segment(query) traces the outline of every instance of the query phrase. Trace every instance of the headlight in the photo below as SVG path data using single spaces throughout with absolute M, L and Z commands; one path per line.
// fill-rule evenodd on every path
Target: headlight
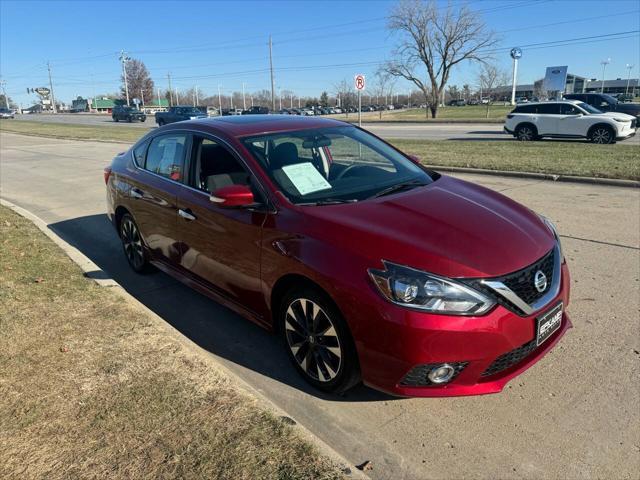
M 631 121 L 626 119 L 620 118 L 614 118 L 614 121 L 622 123 L 624 123 Z
M 396 304 L 433 313 L 453 315 L 481 315 L 494 306 L 495 302 L 481 293 L 456 281 L 418 270 L 384 261 L 385 270 L 369 269 L 368 271 L 376 286 L 385 298 Z
M 562 264 L 565 260 L 563 253 L 561 241 L 556 227 L 554 223 L 548 218 L 542 215 L 538 214 L 541 219 L 554 236 L 558 245 L 559 250 L 560 254 L 561 262 Z

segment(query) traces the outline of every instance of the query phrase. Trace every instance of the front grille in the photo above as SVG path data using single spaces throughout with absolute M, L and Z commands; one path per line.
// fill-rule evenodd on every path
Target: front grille
M 525 358 L 535 350 L 537 346 L 536 338 L 533 340 L 499 357 L 481 374 L 482 377 L 486 377 L 494 375 L 503 371 L 518 363 Z
M 400 383 L 401 386 L 425 386 L 432 385 L 432 382 L 428 379 L 427 374 L 434 368 L 442 365 L 442 363 L 435 363 L 433 364 L 427 364 L 419 365 L 411 369 L 403 378 Z M 451 379 L 446 383 L 451 383 L 469 363 L 467 362 L 446 362 L 455 369 L 455 373 Z
M 518 271 L 499 277 L 495 277 L 483 279 L 463 279 L 462 281 L 473 288 L 487 295 L 503 307 L 507 308 L 521 316 L 526 313 L 500 295 L 496 294 L 493 290 L 481 282 L 487 280 L 502 282 L 527 304 L 531 305 L 543 296 L 551 288 L 553 275 L 555 255 L 555 249 L 552 249 L 540 259 L 532 264 Z M 541 293 L 536 289 L 534 283 L 534 276 L 539 269 L 545 274 L 547 281 L 547 286 Z

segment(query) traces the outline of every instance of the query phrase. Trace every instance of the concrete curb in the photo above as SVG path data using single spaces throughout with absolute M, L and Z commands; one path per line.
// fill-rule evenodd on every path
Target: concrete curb
M 640 181 L 576 176 L 540 173 L 528 172 L 521 172 L 460 167 L 456 167 L 428 165 L 429 168 L 437 171 L 455 173 L 463 173 L 506 177 L 530 179 L 547 180 L 561 182 L 600 185 L 633 188 L 640 188 Z
M 258 407 L 271 413 L 276 417 L 294 418 L 274 403 L 219 361 L 216 357 L 189 340 L 161 317 L 131 295 L 114 279 L 95 278 L 95 272 L 104 272 L 92 261 L 76 248 L 60 237 L 48 227 L 47 223 L 31 212 L 4 199 L 0 198 L 0 205 L 9 208 L 19 215 L 31 221 L 67 255 L 85 274 L 99 285 L 106 287 L 116 287 L 112 289 L 125 300 L 133 304 L 147 314 L 177 342 L 196 355 L 205 363 L 211 365 L 232 380 L 241 391 L 257 401 Z M 362 480 L 372 480 L 369 476 L 359 470 L 329 445 L 314 434 L 297 420 L 294 429 L 301 438 L 316 446 L 320 454 L 330 459 L 342 472 L 347 477 Z M 349 473 L 344 472 L 348 467 Z

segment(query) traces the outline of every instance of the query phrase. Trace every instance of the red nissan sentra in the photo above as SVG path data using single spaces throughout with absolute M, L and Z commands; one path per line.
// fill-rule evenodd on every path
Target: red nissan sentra
M 311 385 L 326 391 L 343 392 L 361 381 L 376 389 L 402 396 L 452 396 L 499 392 L 509 380 L 529 367 L 549 351 L 571 325 L 567 312 L 570 280 L 557 232 L 549 220 L 492 190 L 436 173 L 363 129 L 334 120 L 271 115 L 254 115 L 180 122 L 151 131 L 105 170 L 109 215 L 121 238 L 127 261 L 136 272 L 144 272 L 151 263 L 269 330 L 279 333 L 295 368 Z

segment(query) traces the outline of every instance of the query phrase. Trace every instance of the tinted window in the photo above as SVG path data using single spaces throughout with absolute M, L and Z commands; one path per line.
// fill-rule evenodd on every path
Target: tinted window
M 537 110 L 539 114 L 559 114 L 560 112 L 559 104 L 553 103 L 548 103 L 546 104 L 541 104 L 537 106 Z
M 133 156 L 135 161 L 138 166 L 143 166 L 144 164 L 144 156 L 148 145 L 148 141 L 145 141 L 140 144 L 133 149 Z
M 522 105 L 517 107 L 516 107 L 513 112 L 514 113 L 536 113 L 536 106 L 534 105 Z
M 561 104 L 560 107 L 560 113 L 564 115 L 575 115 L 579 113 L 583 113 L 576 108 L 572 105 L 568 104 Z
M 145 169 L 173 180 L 179 181 L 183 179 L 184 166 L 185 148 L 187 137 L 185 134 L 174 134 L 170 135 L 164 135 L 156 137 L 152 140 L 147 153 L 145 165 Z
M 194 137 L 194 142 L 192 162 L 194 171 L 192 183 L 192 186 L 211 193 L 220 188 L 232 185 L 251 185 L 251 177 L 240 162 L 236 158 L 226 147 L 208 138 Z

